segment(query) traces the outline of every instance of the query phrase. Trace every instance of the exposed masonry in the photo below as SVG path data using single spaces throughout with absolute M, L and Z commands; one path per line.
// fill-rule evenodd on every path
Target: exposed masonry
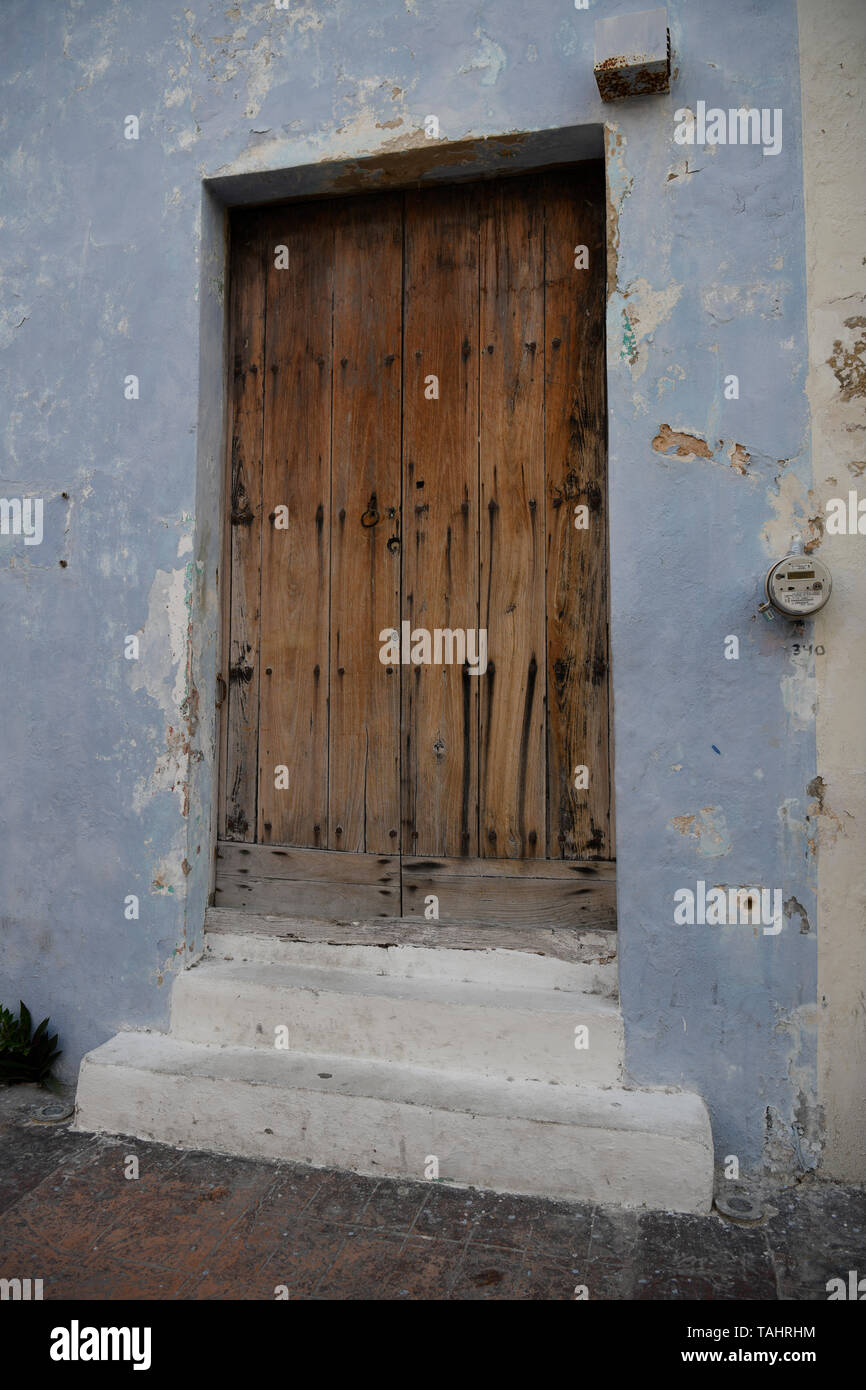
M 713 454 L 706 441 L 694 435 L 674 430 L 667 424 L 662 424 L 652 442 L 652 447 L 658 452 L 667 456 L 673 452 L 676 456 L 688 462 L 698 458 L 713 459 Z
M 845 336 L 834 341 L 832 353 L 828 361 L 839 384 L 841 401 L 849 401 L 858 397 L 866 396 L 866 332 L 858 331 L 866 329 L 866 316 L 858 315 L 845 318 L 844 327 L 850 331 Z
M 676 456 L 686 462 L 690 462 L 697 458 L 705 458 L 713 461 L 715 457 L 707 441 L 694 434 L 673 430 L 668 423 L 660 425 L 658 434 L 652 440 L 652 448 L 666 457 Z M 731 468 L 742 476 L 748 476 L 751 455 L 743 445 L 734 441 L 728 447 L 726 451 Z M 723 448 L 724 441 L 719 440 L 719 448 Z

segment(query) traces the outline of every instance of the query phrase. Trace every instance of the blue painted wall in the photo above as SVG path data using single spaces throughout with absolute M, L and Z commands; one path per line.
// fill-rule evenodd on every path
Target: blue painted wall
M 0 1001 L 25 1001 L 60 1027 L 69 1077 L 83 1052 L 124 1026 L 166 1026 L 172 975 L 199 950 L 210 869 L 219 554 L 225 197 L 247 175 L 424 146 L 423 118 L 436 113 L 446 140 L 607 123 L 612 252 L 609 321 L 610 494 L 621 979 L 629 1071 L 635 1082 L 685 1084 L 702 1092 L 712 1111 L 718 1153 L 794 1171 L 815 1161 L 816 933 L 807 787 L 815 772 L 812 656 L 792 650 L 796 633 L 757 615 L 758 588 L 769 562 L 799 530 L 810 538 L 802 197 L 796 16 L 790 0 L 680 0 L 668 6 L 675 74 L 672 94 L 603 105 L 592 77 L 594 19 L 641 8 L 632 3 L 498 0 L 469 7 L 460 0 L 299 0 L 284 11 L 272 4 L 6 0 L 0 11 L 2 495 L 45 497 L 45 538 L 39 547 L 1 536 L 3 768 L 0 850 Z M 673 143 L 674 111 L 700 101 L 783 109 L 783 151 L 773 158 L 752 147 L 684 148 Z M 697 883 L 781 887 L 788 908 L 783 931 L 674 925 L 674 892 Z M 740 376 L 740 400 L 722 399 L 727 374 Z M 140 660 L 124 660 L 125 636 L 139 635 Z M 669 439 L 663 427 L 698 440 L 698 453 Z M 124 378 L 139 376 L 140 400 L 124 399 Z M 726 636 L 739 636 L 739 661 L 723 658 Z M 128 114 L 140 117 L 140 139 L 123 138 Z M 140 919 L 125 919 L 127 895 L 140 897 Z

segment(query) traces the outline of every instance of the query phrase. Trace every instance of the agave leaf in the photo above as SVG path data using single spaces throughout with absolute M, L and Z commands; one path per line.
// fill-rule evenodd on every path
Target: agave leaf
M 56 1046 L 58 1034 L 47 1036 L 48 1017 L 42 1020 L 36 1030 L 32 1033 L 32 1016 L 23 1001 L 19 1001 L 19 1015 L 17 1020 L 8 1009 L 0 1007 L 0 1079 L 10 1084 L 34 1081 L 51 1089 L 60 1085 L 51 1074 L 52 1063 L 63 1054 Z

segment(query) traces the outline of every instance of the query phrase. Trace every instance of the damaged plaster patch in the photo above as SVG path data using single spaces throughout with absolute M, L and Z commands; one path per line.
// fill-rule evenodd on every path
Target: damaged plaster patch
M 658 434 L 652 440 L 652 449 L 666 457 L 678 458 L 685 462 L 691 462 L 698 458 L 706 459 L 717 464 L 723 464 L 723 459 L 713 452 L 708 442 L 700 434 L 677 430 L 673 430 L 669 424 L 664 423 L 659 426 Z M 723 439 L 717 441 L 717 449 L 725 455 L 732 470 L 737 474 L 754 481 L 754 476 L 749 469 L 753 456 L 743 444 L 732 440 L 726 450 Z
M 772 1173 L 790 1172 L 798 1168 L 802 1172 L 812 1171 L 819 1161 L 825 1127 L 823 1109 L 813 1098 L 816 1093 L 817 1028 L 818 1012 L 817 1003 L 806 1003 L 786 1013 L 779 1009 L 774 1031 L 787 1043 L 787 1074 L 795 1100 L 790 1117 L 786 1118 L 776 1106 L 767 1106 L 765 1113 L 764 1163 Z
M 805 909 L 796 897 L 793 896 L 784 901 L 783 908 L 785 917 L 790 918 L 799 917 L 800 921 L 800 934 L 808 934 L 811 929 L 811 925 Z
M 777 557 L 788 553 L 792 539 L 799 538 L 803 540 L 805 549 L 809 554 L 819 545 L 823 536 L 824 528 L 820 505 L 816 502 L 813 493 L 807 490 L 802 481 L 794 472 L 786 471 L 783 476 L 777 479 L 778 491 L 768 493 L 768 499 L 776 515 L 774 519 L 765 524 L 762 535 L 768 554 Z
M 681 834 L 698 840 L 698 852 L 702 857 L 711 858 L 723 857 L 731 850 L 731 844 L 724 814 L 721 808 L 713 806 L 705 806 L 698 813 L 674 817 L 668 823 Z
M 153 969 L 153 978 L 159 988 L 165 983 L 166 977 L 173 978 L 183 966 L 185 947 L 182 945 L 174 947 L 170 954 L 162 960 L 161 964 Z M 164 943 L 159 943 L 160 946 L 164 947 Z
M 663 290 L 654 290 L 646 279 L 642 277 L 631 282 L 619 292 L 627 302 L 622 309 L 623 325 L 623 346 L 620 356 L 629 362 L 635 379 L 641 376 L 647 365 L 647 354 L 638 352 L 641 342 L 652 342 L 655 331 L 661 324 L 669 319 L 682 293 L 683 286 L 674 282 Z
M 758 284 L 748 285 L 713 285 L 702 292 L 703 307 L 708 316 L 717 323 L 728 323 L 738 318 L 759 316 L 766 319 L 780 318 L 782 314 L 782 284 L 770 286 Z
M 789 652 L 789 663 L 793 668 L 792 673 L 781 676 L 780 683 L 783 704 L 788 718 L 788 727 L 791 732 L 805 731 L 813 727 L 817 700 L 817 695 L 813 655 L 802 645 L 799 651 L 795 651 L 792 646 Z
M 183 10 L 188 37 L 182 45 L 188 62 L 176 70 L 169 69 L 169 77 L 174 85 L 167 89 L 164 100 L 170 97 L 172 105 L 177 105 L 183 94 L 179 79 L 186 77 L 190 70 L 194 49 L 210 80 L 219 85 L 237 81 L 245 91 L 244 118 L 257 118 L 275 80 L 279 80 L 284 68 L 284 60 L 289 49 L 309 45 L 308 34 L 323 29 L 325 21 L 313 0 L 298 0 L 289 10 L 276 14 L 270 5 L 256 5 L 243 23 L 240 9 L 226 10 L 226 17 L 235 22 L 230 32 L 206 40 L 195 30 L 195 13 L 189 8 Z M 201 134 L 198 124 L 178 137 L 176 149 L 188 149 Z M 255 39 L 249 34 L 253 24 L 265 26 Z
M 481 85 L 490 86 L 495 84 L 506 64 L 506 56 L 504 50 L 480 29 L 476 29 L 475 37 L 480 40 L 479 47 L 476 53 L 468 63 L 461 66 L 458 70 L 461 75 L 476 71 L 482 72 Z
M 839 384 L 841 401 L 849 401 L 856 397 L 866 396 L 866 331 L 866 317 L 859 315 L 844 319 L 844 328 L 850 331 L 841 338 L 834 340 L 832 354 L 827 360 Z
M 733 443 L 727 452 L 732 468 L 743 476 L 747 475 L 750 455 L 740 443 Z
M 15 334 L 31 317 L 33 307 L 29 304 L 4 305 L 0 310 L 0 350 L 4 350 L 12 344 L 15 338 Z M 6 292 L 16 298 L 21 298 L 10 291 Z
M 187 863 L 183 847 L 184 835 L 183 826 L 176 837 L 178 845 L 160 859 L 155 867 L 151 883 L 152 894 L 164 896 L 183 896 L 186 890 L 185 885 L 186 874 L 183 866 Z
M 813 831 L 808 840 L 810 853 L 815 854 L 818 849 L 833 845 L 839 837 L 847 835 L 847 829 L 841 817 L 827 805 L 825 799 L 827 788 L 820 774 L 810 781 L 806 789 L 809 796 L 814 799 L 809 803 L 806 820 Z M 851 813 L 846 810 L 845 815 L 852 819 Z
M 686 370 L 680 364 L 672 363 L 668 367 L 663 375 L 658 379 L 657 388 L 657 396 L 660 400 L 666 390 L 672 389 L 679 383 L 685 380 L 687 375 Z
M 713 454 L 706 441 L 696 435 L 672 430 L 669 424 L 662 424 L 652 442 L 653 449 L 666 456 L 674 455 L 686 462 L 699 458 L 713 459 Z
M 704 166 L 700 166 L 696 168 L 689 168 L 690 160 L 687 158 L 675 165 L 670 169 L 666 177 L 665 183 L 701 172 Z M 715 147 L 710 147 L 711 152 L 715 155 Z
M 183 815 L 188 809 L 188 770 L 190 743 L 197 721 L 189 675 L 189 614 L 192 580 L 191 565 L 169 571 L 157 570 L 149 595 L 147 620 L 141 633 L 139 660 L 130 664 L 128 677 L 131 690 L 143 690 L 160 708 L 166 728 L 165 746 L 159 750 L 151 777 L 140 781 L 133 794 L 133 808 L 139 812 L 154 795 L 163 790 L 176 791 Z
M 338 150 L 331 149 L 332 136 L 326 131 L 308 140 L 309 163 L 324 159 L 358 159 L 370 154 L 383 158 L 405 151 L 435 148 L 437 141 L 427 137 L 424 125 L 424 115 L 410 109 L 408 101 L 414 83 L 404 90 L 393 82 L 393 77 L 374 76 L 354 80 L 353 90 L 341 97 L 341 105 L 344 111 L 334 132 L 341 140 Z M 230 166 L 221 173 L 248 172 L 256 166 L 247 160 L 242 171 Z M 402 128 L 402 133 L 383 140 L 382 131 Z M 294 147 L 289 163 L 300 162 L 299 151 Z M 273 151 L 261 168 L 271 168 L 275 157 Z M 375 181 L 373 168 L 369 172 L 371 184 Z M 442 131 L 439 138 L 447 142 L 447 133 Z M 358 191 L 354 183 L 351 191 Z M 393 103 L 398 105 L 395 113 Z M 343 74 L 344 81 L 350 80 Z
M 800 815 L 800 802 L 798 798 L 789 797 L 784 799 L 777 812 L 779 827 L 779 851 L 782 862 L 802 864 L 804 855 L 804 848 L 808 842 L 807 825 Z
M 605 162 L 607 213 L 606 222 L 607 246 L 607 272 L 608 298 L 610 302 L 618 287 L 618 264 L 620 240 L 619 221 L 625 199 L 631 194 L 634 179 L 628 172 L 625 162 L 625 138 L 621 131 L 606 122 L 605 127 Z M 609 343 L 614 339 L 612 332 L 609 336 Z
M 184 512 L 180 518 L 180 526 L 188 529 L 182 529 L 179 537 L 178 544 L 177 558 L 181 559 L 184 555 L 192 553 L 193 547 L 193 518 L 191 514 Z

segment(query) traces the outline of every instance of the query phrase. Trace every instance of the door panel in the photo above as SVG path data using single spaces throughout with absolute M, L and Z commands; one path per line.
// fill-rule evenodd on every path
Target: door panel
M 614 865 L 522 859 L 500 861 L 464 859 L 417 859 L 404 856 L 401 861 L 403 916 L 412 921 L 425 920 L 425 901 L 434 894 L 439 902 L 439 921 L 444 925 L 469 921 L 504 927 L 532 924 L 552 928 L 612 928 L 615 924 L 615 882 Z
M 585 166 L 544 175 L 280 207 L 238 217 L 233 229 L 228 637 L 229 677 L 225 708 L 216 904 L 269 912 L 355 918 L 396 916 L 428 922 L 611 926 L 613 907 L 604 365 L 604 186 L 600 168 Z M 486 668 L 477 673 L 447 655 L 450 634 L 475 644 L 486 631 Z M 413 660 L 414 635 L 444 634 L 445 658 Z M 385 637 L 413 634 L 399 655 L 382 651 Z M 580 245 L 588 247 L 589 267 L 574 264 Z
M 415 628 L 476 629 L 478 625 L 478 207 L 475 189 L 460 187 L 406 194 L 404 322 L 405 362 L 403 424 L 403 616 Z M 456 665 L 411 665 L 403 669 L 403 850 L 412 854 L 478 855 L 478 720 L 479 680 Z
M 267 296 L 264 407 L 259 759 L 258 842 L 324 846 L 328 816 L 328 708 L 329 624 L 323 620 L 321 600 L 328 592 L 331 548 L 330 495 L 333 266 L 333 220 L 322 205 L 311 204 L 265 221 Z M 275 247 L 286 246 L 288 267 L 277 268 Z M 279 507 L 288 508 L 288 526 L 280 525 Z
M 400 856 L 345 853 L 251 844 L 223 843 L 218 846 L 215 907 L 242 909 L 268 914 L 350 919 L 400 916 L 401 901 Z
M 262 386 L 264 366 L 265 288 L 263 229 L 261 219 L 254 214 L 238 219 L 234 230 L 230 306 L 231 333 L 229 403 L 232 419 L 228 510 L 228 561 L 231 578 L 228 608 L 228 676 L 224 706 L 219 834 L 223 839 L 255 840 L 258 772 L 262 474 Z
M 481 368 L 480 372 L 481 588 L 481 627 L 487 629 L 489 661 L 482 700 L 480 740 L 481 858 L 545 858 L 545 736 L 544 357 L 544 210 L 521 180 L 514 189 L 509 182 L 485 186 L 481 222 Z
M 329 621 L 326 615 L 326 588 L 321 593 L 321 622 L 331 630 L 328 848 L 363 853 L 399 852 L 399 760 L 400 674 L 378 661 L 378 633 L 394 624 L 400 603 L 400 515 L 402 195 L 349 201 L 336 224 L 335 273 L 332 493 L 332 559 Z
M 546 208 L 545 441 L 547 536 L 547 651 L 549 810 L 548 851 L 551 858 L 613 858 L 610 815 L 608 600 L 605 403 L 604 278 L 596 269 L 604 264 L 603 204 L 582 188 L 575 189 L 560 175 L 545 179 Z M 575 270 L 575 252 L 580 245 L 588 247 L 589 271 Z M 589 786 L 577 791 L 574 772 L 579 765 L 588 768 Z M 576 528 L 576 506 L 588 507 L 588 528 Z

